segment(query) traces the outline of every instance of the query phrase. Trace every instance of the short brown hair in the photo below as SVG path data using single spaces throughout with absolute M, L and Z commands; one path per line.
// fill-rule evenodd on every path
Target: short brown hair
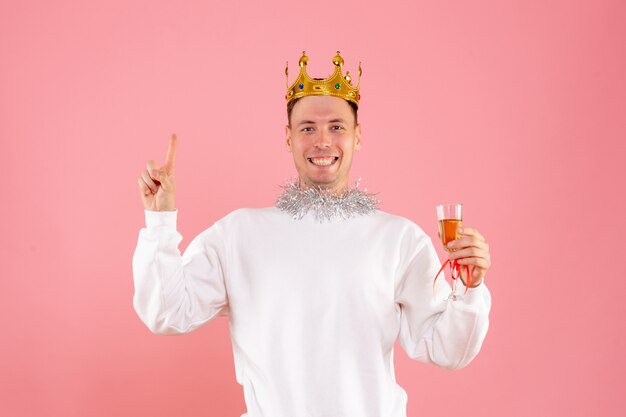
M 290 118 L 292 110 L 295 105 L 301 98 L 297 98 L 293 100 L 287 103 L 287 105 L 288 125 L 291 126 L 291 122 Z M 348 101 L 347 101 L 351 108 L 354 116 L 354 121 L 356 126 L 358 123 L 357 113 L 358 107 L 355 103 Z

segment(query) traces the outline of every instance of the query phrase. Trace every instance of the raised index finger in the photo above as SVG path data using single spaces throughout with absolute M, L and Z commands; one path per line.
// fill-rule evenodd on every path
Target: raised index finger
M 165 163 L 163 167 L 168 173 L 174 172 L 175 165 L 176 153 L 177 139 L 176 134 L 172 134 L 169 142 L 165 160 Z

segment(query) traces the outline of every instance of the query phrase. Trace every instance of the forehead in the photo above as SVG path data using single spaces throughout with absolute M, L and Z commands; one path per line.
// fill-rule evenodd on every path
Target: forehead
M 344 99 L 332 96 L 307 96 L 298 100 L 294 106 L 291 115 L 293 120 L 329 120 L 339 118 L 343 118 L 348 121 L 352 116 L 352 110 L 348 102 Z

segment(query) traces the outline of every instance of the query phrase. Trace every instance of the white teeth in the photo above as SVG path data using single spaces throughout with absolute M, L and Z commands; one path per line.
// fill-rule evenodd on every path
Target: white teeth
M 309 158 L 309 161 L 316 165 L 323 166 L 327 166 L 332 164 L 336 159 L 336 157 L 326 157 L 324 158 Z

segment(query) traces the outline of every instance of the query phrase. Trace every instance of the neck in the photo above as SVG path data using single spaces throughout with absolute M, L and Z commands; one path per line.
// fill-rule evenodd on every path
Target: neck
M 337 184 L 329 184 L 321 183 L 323 184 L 315 183 L 309 183 L 300 179 L 298 183 L 300 190 L 303 191 L 310 188 L 316 189 L 323 192 L 334 195 L 341 195 L 346 193 L 349 189 L 347 180 L 344 182 Z

